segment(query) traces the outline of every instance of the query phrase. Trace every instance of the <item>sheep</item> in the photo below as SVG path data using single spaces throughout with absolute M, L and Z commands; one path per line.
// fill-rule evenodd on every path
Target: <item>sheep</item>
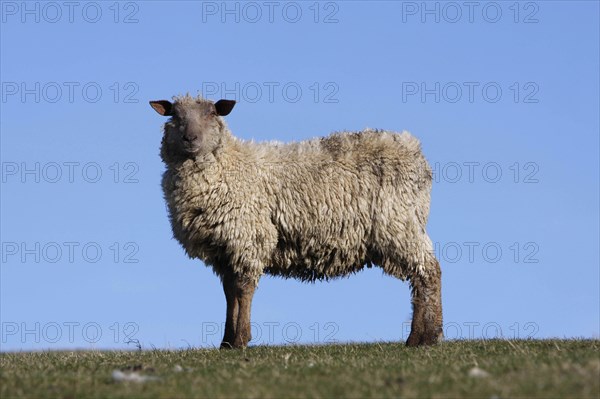
M 251 302 L 260 277 L 265 274 L 311 282 L 351 275 L 366 266 L 378 265 L 387 274 L 410 282 L 413 311 L 410 335 L 405 343 L 409 346 L 432 345 L 442 340 L 441 271 L 425 228 L 429 213 L 432 172 L 421 151 L 419 141 L 407 132 L 398 133 L 369 129 L 358 132 L 337 132 L 325 137 L 285 144 L 277 142 L 259 143 L 235 138 L 222 118 L 232 111 L 236 101 L 223 99 L 216 102 L 186 94 L 169 100 L 150 101 L 152 108 L 161 115 L 170 117 L 164 126 L 160 155 L 166 166 L 162 184 L 174 238 L 178 240 L 190 258 L 196 258 L 211 266 L 222 282 L 227 305 L 225 328 L 221 348 L 244 348 L 251 339 L 250 324 Z

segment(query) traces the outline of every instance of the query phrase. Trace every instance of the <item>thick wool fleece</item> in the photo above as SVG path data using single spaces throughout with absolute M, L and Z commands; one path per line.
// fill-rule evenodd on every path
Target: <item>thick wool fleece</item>
M 263 273 L 309 281 L 345 276 L 371 264 L 381 266 L 386 273 L 404 279 L 415 274 L 426 276 L 430 265 L 438 263 L 433 256 L 431 242 L 425 231 L 429 210 L 432 173 L 421 152 L 418 140 L 406 132 L 398 133 L 371 130 L 335 133 L 327 137 L 288 144 L 250 142 L 235 138 L 222 121 L 222 134 L 213 150 L 190 159 L 173 160 L 165 159 L 167 167 L 162 184 L 169 211 L 174 236 L 182 245 L 190 257 L 201 259 L 223 278 L 227 270 L 256 282 Z

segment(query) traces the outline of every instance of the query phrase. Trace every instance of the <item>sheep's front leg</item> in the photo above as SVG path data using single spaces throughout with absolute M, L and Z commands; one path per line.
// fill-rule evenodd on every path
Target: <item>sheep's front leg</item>
M 237 323 L 239 309 L 238 302 L 236 298 L 235 276 L 231 273 L 227 273 L 222 279 L 223 287 L 226 299 L 227 307 L 225 328 L 224 335 L 221 345 L 222 350 L 223 349 L 233 348 Z
M 225 294 L 227 301 L 227 318 L 225 328 L 225 332 L 221 348 L 239 348 L 246 347 L 251 339 L 251 306 L 256 284 L 253 280 L 236 275 L 232 274 L 224 277 L 223 282 Z
M 438 262 L 435 258 L 431 258 L 422 270 L 410 278 L 412 291 L 413 317 L 411 328 L 411 332 L 406 343 L 409 346 L 432 345 L 440 341 L 443 337 L 442 314 L 441 291 L 441 270 Z

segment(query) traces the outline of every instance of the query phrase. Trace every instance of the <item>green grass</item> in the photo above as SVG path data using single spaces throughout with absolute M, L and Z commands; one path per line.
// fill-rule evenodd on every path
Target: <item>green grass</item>
M 175 351 L 97 351 L 0 353 L 0 398 L 38 398 L 49 397 L 72 398 L 175 398 L 198 397 L 222 398 L 339 397 L 455 397 L 513 398 L 522 397 L 559 398 L 600 398 L 600 340 L 528 340 L 522 341 L 491 340 L 487 341 L 461 341 L 447 342 L 431 348 L 408 348 L 399 343 L 353 344 L 318 346 L 253 347 L 245 350 L 227 351 L 195 349 Z M 160 380 L 141 383 L 112 381 L 112 371 L 137 369 L 141 375 L 158 376 Z M 469 370 L 476 366 L 490 374 L 486 377 L 470 377 Z

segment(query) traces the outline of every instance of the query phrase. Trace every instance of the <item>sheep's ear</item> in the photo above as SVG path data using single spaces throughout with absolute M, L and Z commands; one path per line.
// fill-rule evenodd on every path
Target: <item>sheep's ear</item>
M 222 99 L 214 103 L 217 114 L 221 116 L 225 116 L 229 114 L 233 108 L 236 103 L 236 101 L 232 100 L 228 100 Z
M 173 104 L 170 101 L 166 100 L 161 100 L 157 101 L 151 101 L 149 102 L 152 108 L 158 113 L 163 116 L 171 116 L 172 114 L 172 108 Z

